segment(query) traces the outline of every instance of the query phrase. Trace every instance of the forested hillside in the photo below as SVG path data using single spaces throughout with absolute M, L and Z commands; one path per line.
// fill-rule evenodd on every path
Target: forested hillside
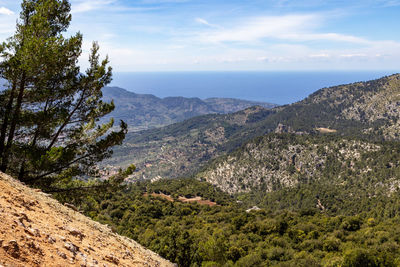
M 228 152 L 232 152 L 246 142 L 262 135 L 273 132 L 288 132 L 300 134 L 309 134 L 326 131 L 332 131 L 341 136 L 359 137 L 368 140 L 395 140 L 399 139 L 400 95 L 400 75 L 394 75 L 376 80 L 350 84 L 321 89 L 300 102 L 268 110 L 261 108 L 252 108 L 232 114 L 224 115 L 209 115 L 196 117 L 183 122 L 170 125 L 162 128 L 128 134 L 124 144 L 117 148 L 113 157 L 107 164 L 114 166 L 125 166 L 131 163 L 135 163 L 139 171 L 134 179 L 172 178 L 190 175 L 203 166 L 211 159 Z
M 234 114 L 201 116 L 163 128 L 129 135 L 128 140 L 115 154 L 114 163 L 122 158 L 126 161 L 137 159 L 145 163 L 135 178 L 173 177 L 193 173 L 196 179 L 178 179 L 140 182 L 124 186 L 119 193 L 94 197 L 89 204 L 82 206 L 85 212 L 97 220 L 113 225 L 118 232 L 137 239 L 141 243 L 182 266 L 398 266 L 400 262 L 399 194 L 400 178 L 400 154 L 398 120 L 400 87 L 398 74 L 380 80 L 321 89 L 300 102 L 270 110 L 251 108 Z M 192 202 L 184 202 L 188 199 L 196 199 Z
M 397 194 L 372 199 L 366 194 L 351 198 L 343 198 L 341 204 L 343 208 L 327 212 L 317 207 L 318 202 L 315 197 L 312 203 L 303 202 L 300 194 L 296 199 L 291 195 L 281 195 L 287 202 L 302 203 L 302 208 L 292 205 L 294 212 L 283 208 L 270 209 L 267 204 L 263 209 L 246 210 L 246 203 L 235 199 L 206 183 L 190 179 L 161 180 L 155 183 L 143 182 L 129 185 L 113 193 L 94 197 L 85 205 L 81 206 L 89 216 L 101 222 L 109 224 L 117 232 L 137 240 L 143 245 L 180 266 L 345 266 L 397 266 L 400 262 L 399 229 L 399 210 L 400 200 Z M 195 196 L 200 194 L 205 199 L 211 199 L 218 204 L 214 206 L 180 202 L 179 196 Z M 346 194 L 355 194 L 360 192 L 349 187 Z M 337 191 L 331 191 L 331 199 Z M 352 208 L 356 202 L 358 208 Z M 278 202 L 283 199 L 273 199 Z
M 284 133 L 282 134 L 269 134 L 255 139 L 234 152 L 210 162 L 206 169 L 197 174 L 197 177 L 216 185 L 226 192 L 233 193 L 258 190 L 270 192 L 286 188 L 300 187 L 305 184 L 324 183 L 338 187 L 345 187 L 356 184 L 359 189 L 371 186 L 368 191 L 373 195 L 377 194 L 370 191 L 374 188 L 385 191 L 389 194 L 397 189 L 399 181 L 395 178 L 400 176 L 400 153 L 397 142 L 382 141 L 377 143 L 360 139 L 343 137 L 332 134 L 299 135 Z
M 203 100 L 198 98 L 172 97 L 160 98 L 150 94 L 137 94 L 118 87 L 105 87 L 103 90 L 103 100 L 107 102 L 113 101 L 115 105 L 115 110 L 105 117 L 104 120 L 111 118 L 119 120 L 124 120 L 129 126 L 130 131 L 135 131 L 164 126 L 174 123 L 183 121 L 196 116 L 208 114 L 224 114 L 236 112 L 252 106 L 261 106 L 267 108 L 274 108 L 276 105 L 269 103 L 227 98 L 211 98 Z
M 125 166 L 133 163 L 137 166 L 137 171 L 133 177 L 134 180 L 184 176 L 194 173 L 199 167 L 204 165 L 213 157 L 225 151 L 224 147 L 229 140 L 232 134 L 250 125 L 254 125 L 260 118 L 263 118 L 273 111 L 260 107 L 252 107 L 245 110 L 230 114 L 223 115 L 219 114 L 211 114 L 192 118 L 180 123 L 173 124 L 168 126 L 136 133 L 128 133 L 125 142 L 114 150 L 113 157 L 103 164 L 116 167 Z

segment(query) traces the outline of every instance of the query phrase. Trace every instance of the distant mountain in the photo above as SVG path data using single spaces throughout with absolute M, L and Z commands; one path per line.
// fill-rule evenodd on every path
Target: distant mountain
M 250 125 L 254 125 L 260 118 L 263 118 L 273 111 L 257 106 L 245 110 L 230 114 L 210 114 L 196 117 L 160 128 L 146 130 L 139 132 L 129 132 L 122 145 L 115 148 L 112 158 L 104 162 L 106 165 L 110 165 L 116 167 L 123 166 L 127 166 L 133 163 L 138 167 L 133 179 L 149 179 L 165 177 L 172 178 L 194 174 L 200 166 L 202 166 L 212 158 L 226 151 L 225 147 L 230 140 L 232 134 L 242 131 Z M 246 140 L 246 136 L 242 136 L 242 141 Z
M 304 189 L 305 184 L 311 184 L 320 191 L 330 186 L 337 188 L 351 184 L 357 184 L 358 189 L 365 190 L 372 195 L 378 194 L 377 191 L 383 191 L 389 194 L 397 190 L 399 182 L 400 164 L 400 154 L 397 148 L 400 137 L 400 75 L 392 75 L 378 80 L 322 89 L 300 102 L 287 107 L 277 108 L 277 112 L 266 119 L 263 125 L 282 123 L 275 131 L 280 134 L 269 134 L 250 141 L 234 152 L 214 160 L 196 176 L 219 187 L 228 193 L 246 192 L 257 190 L 270 192 L 285 188 L 294 188 L 293 191 Z
M 137 94 L 118 87 L 105 87 L 103 90 L 103 100 L 108 101 L 113 100 L 116 106 L 114 111 L 105 118 L 115 117 L 118 121 L 121 119 L 128 123 L 129 127 L 134 130 L 151 128 L 163 126 L 184 120 L 193 117 L 206 114 L 222 114 L 231 113 L 256 105 L 268 108 L 276 107 L 276 105 L 269 103 L 226 98 L 211 98 L 203 100 L 196 98 L 174 97 L 159 98 L 150 94 Z
M 273 132 L 283 133 L 312 134 L 329 133 L 335 135 L 361 138 L 369 141 L 392 140 L 400 140 L 400 75 L 397 74 L 372 81 L 336 86 L 319 90 L 302 101 L 289 105 L 277 107 L 273 109 L 251 108 L 231 114 L 223 115 L 209 115 L 192 118 L 163 128 L 128 134 L 126 141 L 122 146 L 116 149 L 113 157 L 108 163 L 114 166 L 125 165 L 135 163 L 139 169 L 134 179 L 171 178 L 194 174 L 200 168 L 205 166 L 209 160 L 233 151 L 254 138 Z

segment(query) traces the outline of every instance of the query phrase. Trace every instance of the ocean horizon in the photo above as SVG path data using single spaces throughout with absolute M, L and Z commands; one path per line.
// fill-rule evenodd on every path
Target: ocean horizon
M 117 86 L 132 92 L 143 94 L 152 94 L 158 97 L 180 96 L 187 97 L 197 97 L 203 99 L 214 97 L 235 98 L 256 101 L 260 101 L 283 105 L 293 103 L 303 99 L 312 93 L 322 88 L 356 82 L 371 80 L 396 73 L 396 71 L 270 71 L 266 72 L 258 71 L 204 71 L 200 72 L 115 72 L 110 86 Z

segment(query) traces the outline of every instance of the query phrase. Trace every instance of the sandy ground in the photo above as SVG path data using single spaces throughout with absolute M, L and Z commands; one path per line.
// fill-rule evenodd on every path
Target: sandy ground
M 135 241 L 115 234 L 106 226 L 93 221 L 76 211 L 63 205 L 42 192 L 27 187 L 7 175 L 0 173 L 0 267 L 39 266 L 140 266 L 175 266 L 155 253 L 142 247 Z
M 205 200 L 200 197 L 196 197 L 188 198 L 181 196 L 179 196 L 178 199 L 180 202 L 187 203 L 193 203 L 195 202 L 201 205 L 202 205 L 214 206 L 218 204 L 209 200 Z M 171 202 L 174 202 L 174 200 L 172 196 L 161 193 L 157 194 L 158 193 L 152 193 L 151 196 L 156 197 L 162 198 L 167 200 Z M 146 197 L 150 194 L 146 193 L 143 195 Z

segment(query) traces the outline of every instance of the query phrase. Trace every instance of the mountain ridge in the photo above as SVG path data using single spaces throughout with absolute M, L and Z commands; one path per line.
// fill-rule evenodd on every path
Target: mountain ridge
M 400 74 L 395 74 L 375 80 L 366 82 L 359 82 L 320 89 L 303 100 L 289 105 L 281 106 L 272 109 L 252 108 L 230 114 L 222 115 L 214 114 L 196 117 L 161 128 L 128 134 L 125 143 L 116 149 L 114 156 L 108 163 L 115 166 L 136 163 L 138 168 L 137 179 L 173 178 L 192 175 L 200 168 L 206 165 L 209 160 L 230 152 L 252 139 L 275 131 L 281 125 L 287 131 L 302 134 L 318 133 L 318 129 L 330 129 L 340 136 L 356 136 L 372 140 L 399 140 L 400 124 L 400 112 L 394 112 L 400 108 Z M 379 103 L 379 109 L 371 108 L 366 112 L 371 103 Z
M 113 100 L 115 104 L 115 110 L 104 118 L 107 119 L 114 117 L 124 120 L 128 125 L 134 131 L 163 126 L 182 121 L 189 118 L 201 115 L 210 114 L 225 114 L 235 112 L 255 105 L 271 108 L 278 105 L 269 103 L 227 98 L 209 98 L 203 100 L 195 97 L 191 98 L 181 97 L 182 96 L 160 98 L 150 94 L 138 94 L 119 87 L 105 87 L 103 90 L 103 100 L 107 102 Z

